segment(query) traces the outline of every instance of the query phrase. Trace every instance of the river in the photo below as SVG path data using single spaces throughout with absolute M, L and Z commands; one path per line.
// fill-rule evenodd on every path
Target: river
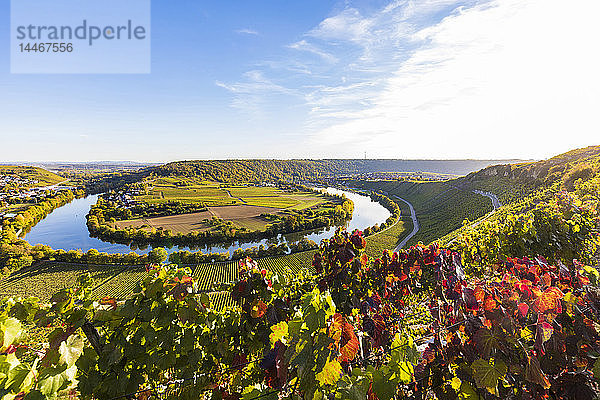
M 24 237 L 31 245 L 43 244 L 55 249 L 88 251 L 93 248 L 106 253 L 127 253 L 134 251 L 139 254 L 147 253 L 153 247 L 149 246 L 140 248 L 135 245 L 128 245 L 106 242 L 96 238 L 90 237 L 86 224 L 86 216 L 91 206 L 97 202 L 98 195 L 91 195 L 84 198 L 77 199 L 55 210 L 31 229 Z M 305 237 L 318 243 L 323 239 L 331 237 L 336 227 L 330 227 L 322 230 L 295 233 L 257 241 L 242 243 L 237 242 L 195 247 L 175 246 L 166 249 L 169 253 L 179 250 L 197 251 L 201 250 L 205 253 L 221 253 L 228 252 L 232 254 L 235 249 L 240 248 L 244 249 L 261 245 L 277 244 L 282 242 L 293 243 Z M 327 188 L 326 191 L 332 194 L 344 194 L 354 202 L 354 210 L 352 218 L 344 224 L 348 230 L 361 229 L 377 224 L 381 224 L 390 216 L 390 212 L 378 203 L 371 200 L 370 197 L 334 188 Z

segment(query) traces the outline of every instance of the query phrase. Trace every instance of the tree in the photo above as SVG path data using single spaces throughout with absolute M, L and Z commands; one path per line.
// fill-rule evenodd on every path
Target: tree
M 150 263 L 161 264 L 166 261 L 168 257 L 168 253 L 167 252 L 164 248 L 159 247 L 151 250 L 148 255 L 148 260 Z

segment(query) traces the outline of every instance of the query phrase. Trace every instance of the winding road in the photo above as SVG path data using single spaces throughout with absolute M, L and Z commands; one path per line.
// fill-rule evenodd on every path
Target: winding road
M 413 228 L 412 232 L 408 235 L 396 246 L 395 251 L 398 251 L 404 247 L 410 239 L 411 239 L 419 232 L 420 226 L 417 218 L 416 213 L 412 204 L 406 200 L 396 195 L 392 196 L 402 201 L 408 205 L 410 210 L 413 224 Z M 489 192 L 485 192 L 480 190 L 473 190 L 472 192 L 488 198 L 491 200 L 494 210 L 487 215 L 483 218 L 471 225 L 476 226 L 484 220 L 491 216 L 497 209 L 501 207 L 501 204 L 497 196 Z
M 416 216 L 416 213 L 412 204 L 406 200 L 396 195 L 392 195 L 396 198 L 402 201 L 408 205 L 411 212 L 411 216 L 413 224 L 413 229 L 411 233 L 407 236 L 396 246 L 395 251 L 398 251 L 403 248 L 410 239 L 416 235 L 420 228 L 418 220 Z
M 502 206 L 497 196 L 489 192 L 485 192 L 480 190 L 473 190 L 472 192 L 488 198 L 492 201 L 492 205 L 494 209 L 495 210 Z

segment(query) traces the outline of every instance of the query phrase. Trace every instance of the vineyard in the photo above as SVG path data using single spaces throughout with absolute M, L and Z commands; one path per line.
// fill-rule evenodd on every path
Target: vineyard
M 378 257 L 387 249 L 394 249 L 403 237 L 412 230 L 412 220 L 410 217 L 410 211 L 406 211 L 408 212 L 402 216 L 398 222 L 390 227 L 366 238 L 367 245 L 365 250 L 366 254 L 372 257 Z
M 76 286 L 79 278 L 89 274 L 94 283 L 91 297 L 98 299 L 108 296 L 120 299 L 130 296 L 138 283 L 142 281 L 148 274 L 145 267 L 127 267 L 111 265 L 88 265 L 61 263 L 53 263 L 49 262 L 17 271 L 0 281 L 0 297 L 15 296 L 24 297 L 35 296 L 44 302 L 49 300 L 59 290 L 72 288 Z
M 429 243 L 461 227 L 465 220 L 474 220 L 493 210 L 491 202 L 488 198 L 454 186 L 453 181 L 447 182 L 433 182 L 421 183 L 417 182 L 375 181 L 353 181 L 351 185 L 371 190 L 380 190 L 404 198 L 413 204 L 420 224 L 420 231 L 410 240 L 408 244 L 415 244 L 419 242 Z M 402 215 L 410 215 L 409 212 Z
M 8 399 L 53 399 L 60 397 L 87 399 L 170 399 L 237 400 L 390 399 L 489 400 L 596 399 L 600 394 L 600 216 L 600 159 L 586 159 L 585 166 L 570 160 L 561 177 L 539 184 L 531 194 L 501 207 L 484 221 L 461 228 L 451 239 L 395 251 L 368 250 L 386 242 L 385 232 L 394 237 L 393 227 L 365 238 L 361 232 L 340 230 L 320 244 L 319 249 L 278 257 L 196 265 L 192 268 L 179 265 L 157 265 L 146 268 L 95 266 L 86 269 L 67 264 L 41 264 L 18 271 L 2 281 L 0 290 L 13 298 L 0 301 L 0 385 Z M 414 196 L 439 211 L 451 205 L 443 199 L 448 194 L 463 207 L 449 217 L 451 222 L 469 210 L 473 217 L 476 203 L 469 200 L 470 193 L 443 182 L 432 186 L 413 187 Z M 17 297 L 26 293 L 12 289 L 19 280 L 29 286 L 28 294 L 48 285 L 44 300 Z M 387 186 L 389 194 L 401 189 Z

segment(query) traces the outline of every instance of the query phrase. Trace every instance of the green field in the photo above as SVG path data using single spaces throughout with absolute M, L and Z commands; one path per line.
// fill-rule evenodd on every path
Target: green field
M 190 178 L 159 178 L 149 182 L 150 186 L 145 195 L 136 197 L 136 200 L 142 201 L 152 204 L 162 203 L 170 201 L 178 201 L 186 203 L 201 203 L 207 206 L 242 205 L 250 205 L 295 210 L 300 210 L 326 203 L 327 197 L 308 192 L 288 192 L 272 187 L 229 185 L 216 182 L 201 181 Z
M 33 187 L 55 185 L 66 180 L 62 177 L 51 172 L 38 167 L 22 166 L 8 166 L 0 165 L 0 175 L 17 175 L 23 179 L 34 180 L 38 181 L 38 183 L 31 185 L 26 186 L 28 187 Z

